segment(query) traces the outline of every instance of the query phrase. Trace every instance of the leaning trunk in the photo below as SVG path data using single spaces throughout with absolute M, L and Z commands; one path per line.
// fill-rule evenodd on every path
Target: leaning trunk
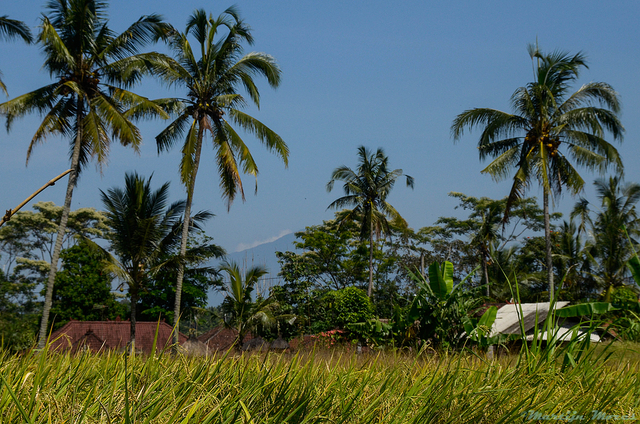
M 184 214 L 184 221 L 182 231 L 180 250 L 180 258 L 177 276 L 175 301 L 174 308 L 174 325 L 173 342 L 176 350 L 179 342 L 179 323 L 181 304 L 181 297 L 184 275 L 184 259 L 186 252 L 189 229 L 190 221 L 190 215 L 196 178 L 199 165 L 205 122 L 202 118 L 199 127 L 194 164 L 189 183 L 187 195 L 187 201 Z
M 554 279 L 552 257 L 551 232 L 550 227 L 549 200 L 549 191 L 544 188 L 543 201 L 544 224 L 545 234 L 546 262 L 547 270 L 548 288 L 549 292 L 550 302 L 553 302 L 554 298 Z
M 82 139 L 82 126 L 83 112 L 82 103 L 78 98 L 77 102 L 78 104 L 76 117 L 77 123 L 77 133 L 72 156 L 71 167 L 72 171 L 69 176 L 64 205 L 55 243 L 46 289 L 42 319 L 40 325 L 38 341 L 38 349 L 44 348 L 48 333 L 48 326 L 49 316 L 52 304 L 52 297 L 57 269 L 57 265 L 59 260 L 69 215 L 73 192 L 76 183 L 79 170 L 79 157 L 81 149 Z
M 370 233 L 370 244 L 369 267 L 369 278 L 368 293 L 368 297 L 371 298 L 372 297 L 373 283 L 373 252 L 374 248 L 373 239 L 373 223 L 371 218 L 370 221 L 370 226 L 371 224 Z

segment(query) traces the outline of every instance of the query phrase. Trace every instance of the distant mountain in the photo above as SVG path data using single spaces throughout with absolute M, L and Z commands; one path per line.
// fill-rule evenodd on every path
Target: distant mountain
M 278 251 L 295 251 L 293 243 L 296 238 L 294 233 L 290 233 L 272 242 L 266 243 L 238 252 L 231 253 L 226 256 L 226 260 L 236 263 L 243 269 L 261 265 L 267 267 L 268 273 L 265 278 L 264 286 L 269 286 L 277 284 L 279 280 L 278 274 L 280 270 L 280 266 L 275 253 Z M 209 293 L 208 301 L 209 305 L 214 306 L 220 304 L 224 298 L 224 294 L 211 290 Z M 214 261 L 211 265 L 219 265 L 221 261 Z M 258 290 L 267 290 L 269 287 L 258 287 Z

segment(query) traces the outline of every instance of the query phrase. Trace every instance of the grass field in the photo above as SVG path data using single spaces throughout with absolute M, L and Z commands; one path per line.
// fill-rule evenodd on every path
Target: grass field
M 117 353 L 69 355 L 44 352 L 19 355 L 1 354 L 0 414 L 2 423 L 302 423 L 482 423 L 547 422 L 560 417 L 555 422 L 594 422 L 592 410 L 599 411 L 600 422 L 612 422 L 640 416 L 639 358 L 633 345 L 616 345 L 611 348 L 592 350 L 573 366 L 563 368 L 560 355 L 504 356 L 492 361 L 486 361 L 470 353 L 438 354 L 431 352 L 417 354 L 386 353 L 359 355 L 328 351 L 317 351 L 298 354 L 273 354 L 231 355 L 209 358 L 163 355 L 152 357 L 133 357 Z

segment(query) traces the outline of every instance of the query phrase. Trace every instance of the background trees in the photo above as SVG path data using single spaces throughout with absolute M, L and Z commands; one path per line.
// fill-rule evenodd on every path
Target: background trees
M 559 195 L 565 186 L 573 195 L 579 193 L 585 183 L 571 162 L 570 158 L 578 165 L 603 173 L 610 164 L 622 171 L 622 162 L 615 147 L 604 139 L 607 130 L 615 140 L 622 140 L 624 129 L 617 116 L 621 108 L 617 93 L 607 83 L 593 82 L 584 85 L 574 93 L 569 92 L 570 84 L 577 79 L 581 68 L 586 67 L 585 56 L 580 53 L 573 56 L 563 52 L 544 54 L 536 46 L 530 45 L 528 49 L 534 68 L 534 81 L 516 90 L 512 96 L 512 103 L 515 113 L 511 114 L 493 109 L 479 108 L 467 110 L 456 117 L 451 128 L 454 140 L 459 140 L 465 127 L 483 126 L 478 146 L 481 161 L 490 156 L 495 159 L 481 172 L 490 174 L 496 180 L 505 179 L 511 172 L 515 171 L 505 213 L 506 219 L 514 201 L 521 198 L 532 181 L 537 181 L 543 187 L 543 205 L 545 221 L 546 263 L 550 297 L 553 298 L 554 289 L 551 232 L 549 217 L 549 194 Z
M 600 289 L 612 289 L 632 282 L 626 264 L 629 259 L 633 254 L 633 246 L 637 244 L 636 238 L 640 230 L 640 222 L 636 206 L 640 198 L 640 186 L 636 183 L 624 183 L 621 176 L 613 176 L 606 179 L 598 179 L 594 183 L 600 205 L 598 206 L 594 216 L 587 200 L 582 198 L 576 205 L 572 214 L 573 218 L 579 219 L 581 231 L 586 235 L 585 250 L 592 264 L 592 273 Z
M 184 316 L 198 316 L 200 311 L 207 307 L 209 290 L 213 288 L 220 289 L 222 285 L 218 269 L 212 265 L 212 260 L 223 257 L 225 253 L 224 249 L 212 243 L 212 238 L 205 235 L 203 231 L 192 227 L 186 252 L 183 291 L 181 298 L 181 311 Z M 174 310 L 176 295 L 176 287 L 175 283 L 178 269 L 179 244 L 160 255 L 159 262 L 167 263 L 155 273 L 149 281 L 144 291 L 140 294 L 139 311 L 139 317 L 144 320 L 155 321 L 161 318 L 166 319 L 170 322 L 174 322 Z M 189 331 L 189 320 L 180 321 L 180 331 Z M 195 215 L 194 219 L 199 220 L 202 215 Z
M 125 316 L 128 310 L 127 306 L 120 303 L 112 291 L 111 278 L 108 273 L 103 271 L 101 255 L 97 253 L 85 242 L 81 242 L 68 249 L 63 250 L 61 254 L 62 268 L 56 275 L 56 282 L 53 293 L 51 314 L 54 320 L 53 329 L 59 328 L 71 320 L 99 321 L 110 320 Z

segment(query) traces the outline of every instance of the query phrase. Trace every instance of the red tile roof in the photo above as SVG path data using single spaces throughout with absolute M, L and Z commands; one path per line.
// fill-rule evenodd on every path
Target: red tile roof
M 238 333 L 235 329 L 230 328 L 226 328 L 223 326 L 218 326 L 199 336 L 197 339 L 206 345 L 209 351 L 225 351 L 230 348 Z M 244 337 L 243 343 L 253 338 L 253 336 L 249 333 Z
M 130 321 L 71 321 L 52 334 L 50 349 L 71 350 L 75 352 L 82 349 L 89 349 L 95 352 L 108 349 L 121 349 L 127 346 L 130 339 Z M 158 352 L 171 345 L 173 327 L 164 322 L 136 322 L 136 350 L 149 354 L 152 350 L 153 342 L 157 333 L 156 351 Z M 188 339 L 180 333 L 178 342 L 183 343 Z

